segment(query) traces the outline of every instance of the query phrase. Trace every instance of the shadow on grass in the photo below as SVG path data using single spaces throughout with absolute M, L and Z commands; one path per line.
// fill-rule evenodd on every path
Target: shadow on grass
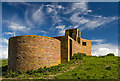
M 6 72 L 8 69 L 8 65 L 7 65 L 0 67 L 0 69 L 3 71 L 1 72 Z

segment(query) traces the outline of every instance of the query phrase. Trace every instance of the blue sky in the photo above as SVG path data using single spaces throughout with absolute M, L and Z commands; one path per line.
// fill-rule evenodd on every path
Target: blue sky
M 8 50 L 8 39 L 13 36 L 24 35 L 38 35 L 52 37 L 59 36 L 63 36 L 65 32 L 64 31 L 65 29 L 78 28 L 81 32 L 81 37 L 87 39 L 92 40 L 92 55 L 97 55 L 95 56 L 101 55 L 105 55 L 108 53 L 115 53 L 115 55 L 118 55 L 118 3 L 116 2 L 69 2 L 22 2 L 13 3 L 11 2 L 3 2 L 2 5 L 2 39 L 0 39 L 0 41 L 2 44 L 2 46 L 0 46 L 4 49 L 0 50 L 1 52 L 2 50 L 2 58 L 7 58 L 8 54 L 7 52 Z

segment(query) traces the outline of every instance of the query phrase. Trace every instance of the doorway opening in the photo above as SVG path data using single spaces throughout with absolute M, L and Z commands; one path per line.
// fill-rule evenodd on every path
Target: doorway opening
M 72 53 L 72 41 L 73 40 L 69 39 L 70 43 L 70 59 L 71 61 Z

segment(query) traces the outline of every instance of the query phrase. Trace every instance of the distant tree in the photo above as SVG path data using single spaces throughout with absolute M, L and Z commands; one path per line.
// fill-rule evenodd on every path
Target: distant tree
M 114 53 L 110 53 L 108 54 L 106 55 L 108 56 L 115 56 Z

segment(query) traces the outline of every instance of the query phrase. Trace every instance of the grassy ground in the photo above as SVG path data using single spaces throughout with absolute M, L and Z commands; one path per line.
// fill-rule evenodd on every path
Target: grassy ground
M 0 67 L 3 66 L 9 65 L 8 64 L 8 59 L 3 59 L 2 61 L 1 59 L 2 65 L 0 65 Z
M 84 57 L 84 60 L 80 61 L 79 60 L 77 65 L 75 62 L 75 64 L 77 67 L 71 70 L 60 75 L 55 76 L 55 78 L 60 79 L 64 78 L 65 79 L 118 79 L 118 58 L 114 56 L 109 56 L 107 57 L 102 58 L 100 57 L 101 58 L 97 57 Z
M 117 56 L 101 56 L 97 57 L 93 56 L 82 56 L 78 54 L 77 56 L 73 56 L 72 60 L 71 60 L 67 63 L 66 64 L 62 64 L 48 68 L 44 67 L 46 68 L 39 68 L 38 70 L 32 71 L 34 70 L 25 72 L 20 71 L 16 73 L 11 71 L 9 73 L 7 70 L 7 60 L 5 61 L 4 59 L 2 66 L 3 70 L 2 74 L 3 72 L 3 78 L 14 78 L 31 79 L 118 79 L 118 77 L 119 73 L 118 73 L 120 61 Z

